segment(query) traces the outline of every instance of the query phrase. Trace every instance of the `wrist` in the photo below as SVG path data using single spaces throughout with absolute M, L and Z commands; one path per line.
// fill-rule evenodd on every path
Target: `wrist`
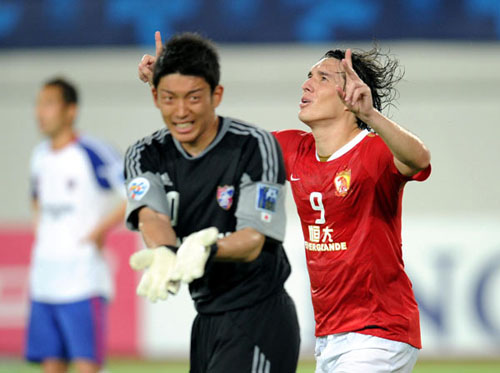
M 180 248 L 174 245 L 161 245 L 161 247 L 164 247 L 169 250 L 173 252 L 173 253 L 177 253 L 178 249 Z
M 360 113 L 357 117 L 369 126 L 369 127 L 373 128 L 377 126 L 378 121 L 377 119 L 381 114 L 377 109 L 373 108 L 367 112 L 362 114 Z

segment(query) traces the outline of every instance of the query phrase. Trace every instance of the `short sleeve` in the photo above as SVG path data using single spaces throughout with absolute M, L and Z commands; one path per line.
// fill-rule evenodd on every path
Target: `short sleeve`
M 40 163 L 42 159 L 48 148 L 48 144 L 45 142 L 36 146 L 32 153 L 30 161 L 30 192 L 31 198 L 35 200 L 38 199 L 38 184 L 40 169 Z
M 125 191 L 123 187 L 124 178 L 123 175 L 123 159 L 119 152 L 110 145 L 100 140 L 87 137 L 81 137 L 79 143 L 86 152 L 91 164 L 97 184 L 103 189 L 112 191 L 116 193 L 125 200 Z
M 378 179 L 385 174 L 390 174 L 390 177 L 398 183 L 402 183 L 410 181 L 425 181 L 430 176 L 431 170 L 431 164 L 425 169 L 410 177 L 401 174 L 394 162 L 394 156 L 386 144 L 378 135 L 370 134 L 372 143 L 370 147 L 368 147 L 366 151 L 370 153 L 370 158 L 376 160 L 367 171 L 371 174 L 374 179 Z
M 275 138 L 268 132 L 260 130 L 251 141 L 252 145 L 245 148 L 247 162 L 245 162 L 240 184 L 237 210 L 235 214 L 237 219 L 237 231 L 250 226 L 264 235 L 279 241 L 284 240 L 286 222 L 285 207 L 285 172 L 281 150 Z
M 145 142 L 142 140 L 129 147 L 125 155 L 124 168 L 125 186 L 127 197 L 127 207 L 125 217 L 127 227 L 132 230 L 138 230 L 138 212 L 143 207 L 148 207 L 171 218 L 170 210 L 165 191 L 163 182 L 157 171 L 157 158 L 152 147 L 146 146 Z
M 127 227 L 132 230 L 138 230 L 138 212 L 143 207 L 148 207 L 171 218 L 169 209 L 162 181 L 158 174 L 154 174 L 148 171 L 132 178 L 126 181 L 127 199 L 127 205 L 125 217 Z

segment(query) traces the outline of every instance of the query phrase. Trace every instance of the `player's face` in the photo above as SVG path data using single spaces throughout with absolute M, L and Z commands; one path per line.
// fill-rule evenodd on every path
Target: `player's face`
M 212 94 L 209 84 L 203 78 L 195 76 L 183 75 L 177 73 L 167 75 L 162 77 L 156 89 L 153 89 L 153 94 L 156 105 L 160 110 L 164 120 L 173 137 L 183 144 L 186 149 L 191 148 L 202 149 L 210 144 L 217 132 L 217 117 L 215 111 L 216 107 L 220 104 L 222 97 L 223 90 L 222 86 L 217 86 Z
M 344 88 L 345 80 L 345 74 L 342 66 L 339 60 L 332 58 L 325 58 L 314 65 L 308 75 L 307 80 L 303 83 L 302 88 L 303 93 L 300 104 L 299 119 L 306 124 L 310 126 L 319 123 L 327 123 L 333 119 L 336 119 L 345 114 L 346 108 L 340 99 L 336 91 L 336 84 Z
M 60 88 L 56 86 L 45 86 L 40 92 L 37 99 L 36 108 L 36 115 L 40 131 L 45 135 L 49 137 L 55 137 L 66 126 L 71 125 L 74 119 L 75 111 L 75 105 L 71 105 L 64 102 Z

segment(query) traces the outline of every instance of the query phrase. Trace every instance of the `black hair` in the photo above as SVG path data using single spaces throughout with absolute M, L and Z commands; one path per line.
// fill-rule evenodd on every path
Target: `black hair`
M 74 85 L 65 79 L 60 77 L 56 77 L 45 82 L 43 87 L 54 86 L 60 89 L 63 99 L 66 104 L 78 104 L 78 93 Z
M 375 45 L 370 51 L 352 50 L 352 64 L 354 70 L 363 82 L 367 84 L 370 89 L 372 96 L 373 105 L 377 110 L 381 111 L 388 106 L 394 105 L 393 101 L 398 98 L 398 92 L 394 86 L 403 78 L 404 72 L 397 59 L 384 53 Z M 340 60 L 345 59 L 345 50 L 336 49 L 327 51 L 322 58 L 333 58 Z M 357 124 L 360 129 L 371 129 L 368 125 L 357 117 Z
M 155 64 L 153 76 L 153 85 L 157 87 L 162 77 L 171 74 L 178 73 L 184 75 L 188 75 L 201 77 L 209 84 L 212 93 L 219 83 L 220 77 L 219 57 L 216 49 L 214 45 L 210 40 L 206 39 L 195 33 L 182 33 L 173 36 L 165 45 L 162 52 Z

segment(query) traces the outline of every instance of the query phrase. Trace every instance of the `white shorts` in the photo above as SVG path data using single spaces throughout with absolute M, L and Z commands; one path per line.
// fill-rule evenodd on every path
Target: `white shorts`
M 391 372 L 404 373 L 411 372 L 416 362 L 418 353 L 418 349 L 408 344 L 368 335 L 351 332 L 349 333 L 340 333 L 316 338 L 315 356 L 316 360 L 316 368 L 315 373 L 386 373 Z

